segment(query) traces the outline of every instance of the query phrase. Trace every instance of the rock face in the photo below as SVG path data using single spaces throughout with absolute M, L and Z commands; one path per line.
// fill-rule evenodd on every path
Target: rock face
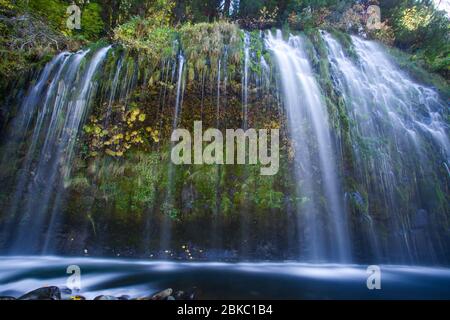
M 61 300 L 61 293 L 59 288 L 54 286 L 48 286 L 50 287 L 45 287 L 37 289 L 26 294 L 18 298 L 20 300 Z

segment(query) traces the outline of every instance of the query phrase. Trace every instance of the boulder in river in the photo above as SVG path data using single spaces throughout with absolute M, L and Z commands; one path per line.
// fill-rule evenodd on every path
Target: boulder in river
M 167 297 L 171 296 L 173 292 L 173 289 L 169 288 L 162 291 L 156 293 L 148 297 L 142 298 L 137 300 L 163 300 L 167 299 Z
M 184 299 L 184 295 L 185 295 L 184 291 L 176 291 L 173 295 L 176 300 L 182 300 Z
M 18 298 L 20 300 L 61 300 L 61 293 L 59 288 L 55 286 L 50 286 L 48 287 L 43 287 L 30 292 Z
M 195 300 L 197 296 L 197 289 L 198 288 L 194 287 L 187 291 L 176 291 L 173 295 L 173 297 L 177 300 Z

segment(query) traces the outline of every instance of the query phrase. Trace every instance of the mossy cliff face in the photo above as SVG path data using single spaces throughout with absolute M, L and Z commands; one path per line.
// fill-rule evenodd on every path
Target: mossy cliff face
M 146 25 L 136 20 L 133 26 L 124 27 L 115 34 L 116 42 L 96 79 L 97 91 L 78 140 L 71 176 L 64 181 L 65 202 L 62 207 L 54 246 L 57 252 L 78 254 L 86 248 L 93 254 L 155 257 L 212 258 L 298 259 L 302 257 L 305 245 L 297 240 L 307 231 L 303 207 L 310 199 L 298 196 L 300 186 L 294 175 L 294 153 L 280 91 L 279 72 L 264 44 L 265 32 L 243 32 L 236 25 L 225 23 L 186 25 L 178 29 L 163 28 L 148 30 Z M 374 161 L 375 146 L 387 141 L 369 141 L 359 133 L 351 114 L 350 104 L 339 84 L 327 46 L 319 30 L 314 29 L 300 35 L 305 41 L 305 47 L 328 112 L 337 161 L 337 167 L 350 223 L 354 260 L 370 261 L 377 255 L 383 261 L 400 261 L 398 252 L 389 248 L 389 242 L 398 235 L 393 236 L 392 215 L 411 222 L 421 209 L 429 218 L 426 227 L 433 235 L 422 242 L 435 248 L 432 256 L 416 257 L 422 261 L 449 261 L 448 221 L 449 203 L 448 177 L 440 163 L 433 164 L 418 177 L 420 184 L 409 183 L 408 178 L 389 196 L 368 164 L 362 174 L 361 163 Z M 170 136 L 177 116 L 176 126 L 193 132 L 194 121 L 203 121 L 203 128 L 241 128 L 245 119 L 248 127 L 258 129 L 280 129 L 280 170 L 275 176 L 261 176 L 259 165 L 172 165 Z M 358 58 L 349 36 L 333 31 L 332 35 L 341 43 L 348 57 L 358 64 Z M 13 194 L 3 193 L 2 219 L 7 220 L 7 204 Z M 373 248 L 370 232 L 375 224 L 380 248 Z M 14 191 L 14 174 L 12 170 L 2 181 Z M 319 194 L 321 211 L 325 217 L 328 204 L 325 196 Z M 396 207 L 386 206 L 385 196 L 396 197 Z M 398 158 L 398 173 L 407 170 Z M 410 228 L 404 236 L 413 237 L 413 222 Z M 437 152 L 432 145 L 427 146 L 431 152 Z M 178 100 L 179 112 L 174 114 Z M 434 161 L 441 161 L 437 153 Z M 331 228 L 324 222 L 324 229 Z

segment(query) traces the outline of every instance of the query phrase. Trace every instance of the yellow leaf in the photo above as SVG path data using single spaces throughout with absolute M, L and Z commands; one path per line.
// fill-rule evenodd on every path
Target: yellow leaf
M 117 155 L 115 154 L 117 153 L 109 149 L 106 149 L 105 152 L 107 155 L 113 156 Z

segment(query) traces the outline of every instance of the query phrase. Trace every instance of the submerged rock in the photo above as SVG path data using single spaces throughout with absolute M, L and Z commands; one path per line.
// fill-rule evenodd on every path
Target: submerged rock
M 18 298 L 20 300 L 61 300 L 61 293 L 59 288 L 55 286 L 48 286 L 50 287 L 45 287 L 37 289 L 26 294 Z

